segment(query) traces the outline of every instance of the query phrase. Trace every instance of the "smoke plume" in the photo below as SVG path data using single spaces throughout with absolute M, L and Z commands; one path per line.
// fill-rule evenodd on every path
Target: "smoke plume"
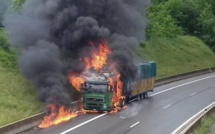
M 146 8 L 150 1 L 148 0 L 71 0 L 27 0 L 23 5 L 22 10 L 16 13 L 8 13 L 5 15 L 4 22 L 11 44 L 19 50 L 19 65 L 21 73 L 25 78 L 31 80 L 35 85 L 37 87 L 38 97 L 41 102 L 58 104 L 61 105 L 67 105 L 70 101 L 70 97 L 65 92 L 68 72 L 79 73 L 83 71 L 85 65 L 78 59 L 88 56 L 92 46 L 89 45 L 88 41 L 98 42 L 102 39 L 106 39 L 108 41 L 108 45 L 112 52 L 107 61 L 116 63 L 116 69 L 120 72 L 122 81 L 130 77 L 134 77 L 135 71 L 134 65 L 135 51 L 138 45 L 138 42 L 145 39 L 145 34 L 147 22 L 144 17 Z

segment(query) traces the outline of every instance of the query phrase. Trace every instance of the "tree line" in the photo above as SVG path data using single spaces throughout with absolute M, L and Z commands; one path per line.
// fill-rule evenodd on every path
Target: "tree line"
M 195 36 L 201 39 L 211 48 L 215 51 L 215 0 L 152 0 L 152 4 L 151 5 L 148 9 L 147 11 L 147 15 L 149 19 L 149 26 L 147 30 L 147 38 L 149 39 L 155 37 L 173 37 L 179 35 L 188 35 Z

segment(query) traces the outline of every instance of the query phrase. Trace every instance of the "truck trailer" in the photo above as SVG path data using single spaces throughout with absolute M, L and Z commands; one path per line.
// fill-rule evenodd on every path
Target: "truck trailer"
M 115 81 L 111 83 L 107 77 L 112 77 L 110 76 L 115 74 L 105 72 L 101 73 L 100 76 L 99 80 L 88 80 L 81 84 L 81 91 L 83 99 L 83 109 L 85 110 L 102 111 L 110 111 L 117 107 L 122 107 L 131 100 L 137 98 L 138 101 L 147 97 L 148 92 L 153 92 L 155 79 L 157 73 L 156 72 L 156 63 L 154 62 L 142 62 L 135 65 L 137 69 L 137 73 L 136 77 L 132 79 L 128 79 L 124 81 L 123 82 L 121 95 L 122 95 L 119 102 L 117 103 L 113 103 L 114 95 L 115 94 L 120 91 L 117 90 L 119 83 Z M 101 75 L 102 73 L 104 77 L 104 79 Z

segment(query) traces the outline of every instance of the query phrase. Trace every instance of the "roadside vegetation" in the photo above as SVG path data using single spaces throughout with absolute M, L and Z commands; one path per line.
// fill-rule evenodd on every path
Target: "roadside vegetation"
M 40 109 L 41 105 L 36 99 L 35 91 L 30 83 L 26 80 L 19 74 L 18 69 L 16 58 L 16 54 L 15 50 L 11 49 L 10 49 L 5 33 L 3 29 L 1 29 L 0 32 L 0 93 L 0 122 L 0 126 L 2 126 L 12 122 L 15 121 L 25 118 L 33 114 L 40 112 Z
M 215 4 L 214 0 L 152 0 L 152 3 L 147 11 L 147 16 L 149 20 L 149 25 L 147 29 L 147 42 L 141 43 L 137 51 L 138 55 L 145 60 L 152 60 L 157 62 L 158 68 L 158 78 L 205 68 L 215 66 L 215 55 L 213 51 L 215 48 L 214 43 L 215 45 Z M 0 127 L 7 124 L 35 114 L 39 112 L 42 105 L 37 100 L 34 88 L 30 82 L 26 80 L 20 75 L 16 59 L 17 53 L 15 49 L 10 47 L 4 28 L 0 28 L 0 100 Z M 25 0 L 14 0 L 10 8 L 14 11 L 19 10 L 22 4 Z M 0 27 L 2 23 L 0 18 Z
M 189 36 L 178 36 L 176 37 L 171 39 L 165 38 L 155 38 L 146 42 L 141 44 L 138 50 L 138 55 L 146 60 L 152 60 L 157 62 L 158 71 L 158 75 L 157 78 L 160 78 L 178 74 L 187 72 L 215 66 L 215 56 L 214 52 L 199 39 L 195 37 Z
M 193 133 L 194 134 L 211 134 L 209 133 L 213 134 L 211 132 L 211 128 L 212 126 L 215 122 L 215 114 L 212 115 L 208 117 L 203 117 L 200 124 L 200 127 L 196 129 Z

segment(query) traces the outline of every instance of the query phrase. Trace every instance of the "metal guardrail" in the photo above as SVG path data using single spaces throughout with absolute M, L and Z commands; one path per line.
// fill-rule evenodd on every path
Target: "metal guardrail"
M 25 119 L 15 122 L 5 126 L 0 127 L 0 134 L 12 134 L 19 133 L 34 127 L 39 125 L 39 124 L 42 120 L 45 113 L 40 113 L 38 114 Z M 215 67 L 211 68 L 209 68 L 195 71 L 182 74 L 180 74 L 164 78 L 163 78 L 156 80 L 155 86 L 159 86 L 162 85 L 176 81 L 192 77 L 196 76 L 213 72 L 215 72 Z M 71 105 L 74 111 L 79 109 L 80 104 L 80 101 L 75 101 L 77 102 L 72 102 Z
M 212 103 L 193 116 L 180 126 L 174 131 L 170 134 L 191 134 L 195 129 L 197 127 L 200 125 L 201 120 L 204 116 L 208 116 L 215 111 L 215 102 Z
M 40 113 L 38 114 L 25 119 L 12 123 L 2 127 L 0 127 L 0 134 L 15 134 L 23 131 L 38 125 L 42 120 L 44 115 L 46 114 L 44 113 Z

